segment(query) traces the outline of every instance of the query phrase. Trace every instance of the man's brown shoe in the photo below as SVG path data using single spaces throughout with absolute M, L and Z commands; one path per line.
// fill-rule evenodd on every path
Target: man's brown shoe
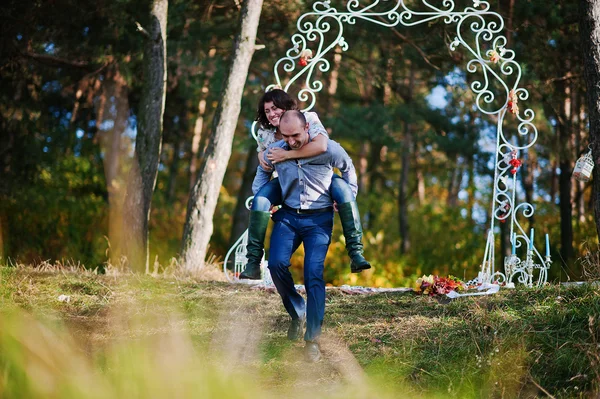
M 306 341 L 305 350 L 305 355 L 306 361 L 311 362 L 311 363 L 318 362 L 321 358 L 321 351 L 320 351 L 318 343 L 313 341 Z

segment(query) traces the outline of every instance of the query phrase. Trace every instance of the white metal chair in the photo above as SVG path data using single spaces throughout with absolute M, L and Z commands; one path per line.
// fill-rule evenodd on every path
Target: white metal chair
M 239 279 L 239 276 L 247 262 L 246 256 L 247 252 L 246 248 L 248 237 L 248 232 L 247 228 L 244 232 L 232 246 L 227 253 L 223 265 L 223 271 L 226 277 L 229 282 L 246 283 L 261 283 L 265 285 L 273 285 L 273 284 L 268 267 L 268 263 L 264 255 L 261 264 L 261 270 L 262 280 L 249 280 Z M 229 260 L 233 254 L 233 270 L 228 269 Z M 249 197 L 246 201 L 246 208 L 250 209 L 251 201 L 253 197 Z

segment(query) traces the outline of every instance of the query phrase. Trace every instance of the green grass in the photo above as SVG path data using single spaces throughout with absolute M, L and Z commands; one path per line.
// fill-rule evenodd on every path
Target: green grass
M 302 343 L 285 340 L 288 318 L 276 293 L 217 282 L 199 282 L 185 278 L 126 275 L 97 275 L 88 272 L 40 271 L 30 268 L 0 267 L 0 398 L 95 398 L 290 397 L 339 398 L 404 397 L 544 397 L 546 392 L 556 397 L 592 397 L 600 392 L 600 288 L 589 286 L 566 288 L 552 285 L 540 290 L 520 289 L 503 291 L 490 297 L 460 298 L 444 305 L 433 298 L 404 294 L 347 295 L 331 289 L 328 294 L 323 340 L 324 360 L 311 366 L 302 360 Z M 59 295 L 69 295 L 70 302 L 59 302 Z

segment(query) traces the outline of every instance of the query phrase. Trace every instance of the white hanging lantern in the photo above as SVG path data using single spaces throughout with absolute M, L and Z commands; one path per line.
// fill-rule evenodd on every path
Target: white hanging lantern
M 592 156 L 592 152 L 590 148 L 590 151 L 584 155 L 580 157 L 577 161 L 574 169 L 572 175 L 577 180 L 586 182 L 591 179 L 592 171 L 594 167 L 594 162 Z

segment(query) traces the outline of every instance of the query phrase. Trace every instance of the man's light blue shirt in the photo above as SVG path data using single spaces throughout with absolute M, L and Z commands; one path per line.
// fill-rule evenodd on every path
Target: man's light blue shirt
M 277 171 L 282 191 L 283 202 L 289 207 L 297 209 L 319 209 L 332 206 L 333 202 L 329 190 L 333 173 L 333 168 L 338 168 L 342 174 L 342 178 L 348 183 L 355 197 L 358 189 L 356 172 L 351 159 L 343 148 L 336 141 L 328 140 L 327 151 L 317 156 L 309 158 L 288 160 L 274 165 L 266 156 L 269 148 L 277 147 L 290 150 L 286 142 L 282 140 L 270 145 L 264 153 L 264 160 Z M 256 194 L 270 179 L 273 172 L 267 172 L 259 165 L 252 187 L 253 193 Z

